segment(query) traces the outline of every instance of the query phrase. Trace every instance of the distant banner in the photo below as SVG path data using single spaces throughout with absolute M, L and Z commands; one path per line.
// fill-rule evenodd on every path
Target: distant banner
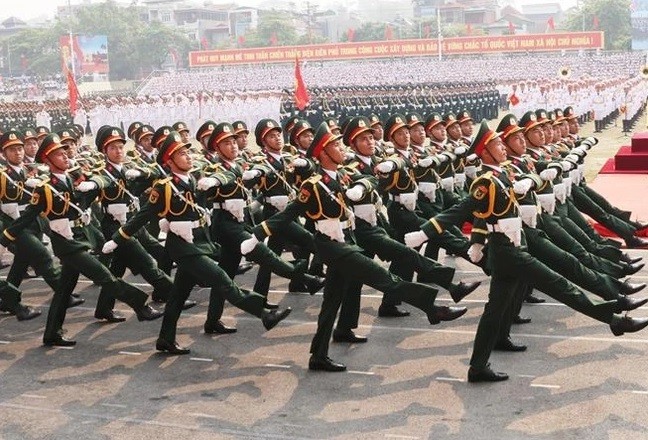
M 398 40 L 329 44 L 222 50 L 194 51 L 189 54 L 190 67 L 207 67 L 229 64 L 294 62 L 295 58 L 306 60 L 327 60 L 421 56 L 437 56 L 439 48 L 437 39 L 418 39 L 416 40 Z M 604 32 L 573 32 L 571 33 L 557 33 L 493 36 L 460 37 L 443 39 L 441 49 L 443 55 L 456 55 L 486 53 L 529 52 L 594 49 L 604 48 Z
M 69 36 L 64 36 L 60 37 L 63 70 L 72 66 L 72 59 L 74 59 L 75 71 L 77 75 L 92 74 L 96 73 L 101 74 L 105 74 L 109 72 L 107 36 L 103 35 L 90 36 L 76 35 L 72 37 L 72 43 L 71 45 Z

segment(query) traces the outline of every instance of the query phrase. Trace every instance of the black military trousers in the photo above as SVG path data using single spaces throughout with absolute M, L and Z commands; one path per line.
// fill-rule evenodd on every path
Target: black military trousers
M 262 317 L 264 311 L 265 297 L 257 293 L 241 289 L 237 286 L 213 258 L 206 255 L 190 255 L 179 258 L 176 262 L 178 267 L 175 276 L 172 292 L 164 310 L 164 315 L 159 336 L 167 342 L 174 342 L 176 338 L 177 322 L 181 314 L 184 303 L 189 296 L 194 286 L 198 284 L 210 287 L 210 298 L 206 324 L 215 323 L 220 317 L 214 305 L 222 303 L 220 298 L 224 298 L 234 306 L 257 317 Z
M 527 252 L 526 248 L 514 246 L 504 234 L 492 232 L 489 236 L 489 249 L 488 258 L 492 273 L 489 296 L 477 329 L 470 365 L 478 369 L 485 368 L 492 350 L 499 338 L 501 329 L 510 326 L 514 304 L 513 300 L 519 287 L 520 277 L 524 275 L 524 280 L 537 289 L 573 309 L 602 322 L 610 323 L 617 306 L 616 301 L 594 303 L 590 298 L 565 278 L 551 269 Z
M 372 259 L 362 254 L 359 248 L 352 249 L 348 243 L 342 243 L 334 242 L 327 237 L 317 234 L 315 243 L 324 262 L 328 267 L 322 305 L 318 319 L 317 331 L 312 341 L 310 351 L 315 357 L 322 358 L 327 356 L 329 344 L 333 328 L 340 306 L 346 295 L 350 294 L 350 284 L 353 279 L 379 291 L 392 293 L 399 301 L 404 301 L 423 311 L 427 314 L 434 313 L 434 303 L 438 290 L 428 285 L 406 281 L 391 273 Z M 325 255 L 331 255 L 331 252 L 321 251 L 320 248 L 340 248 L 335 258 L 327 259 Z M 350 249 L 345 252 L 345 247 Z

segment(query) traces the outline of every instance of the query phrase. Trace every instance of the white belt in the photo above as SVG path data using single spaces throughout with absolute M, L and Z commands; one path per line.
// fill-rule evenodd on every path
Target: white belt
M 359 218 L 367 222 L 372 226 L 377 226 L 377 216 L 376 209 L 375 205 L 371 204 L 361 204 L 359 205 L 354 205 L 353 208 L 354 214 Z
M 414 211 L 416 207 L 417 191 L 409 193 L 403 193 L 396 195 L 389 194 L 389 198 L 392 200 L 400 204 L 410 211 Z
M 555 210 L 556 200 L 554 193 L 549 194 L 537 194 L 537 197 L 542 207 L 548 214 L 553 215 Z
M 0 208 L 4 214 L 15 220 L 19 217 L 20 212 L 24 211 L 27 205 L 20 205 L 17 203 L 0 203 Z
M 287 195 L 278 195 L 276 196 L 270 196 L 266 197 L 266 201 L 271 205 L 277 209 L 277 210 L 282 211 L 286 208 L 287 204 L 291 201 L 291 197 Z
M 454 187 L 457 189 L 463 189 L 464 186 L 466 181 L 466 174 L 464 173 L 456 173 L 454 179 Z
M 246 205 L 246 200 L 239 198 L 233 199 L 228 199 L 223 202 L 214 202 L 213 207 L 215 209 L 221 209 L 227 211 L 235 217 L 238 222 L 244 222 L 244 212 Z
M 526 225 L 532 228 L 536 228 L 537 224 L 538 206 L 530 204 L 519 205 L 520 210 L 520 214 L 523 221 Z M 553 194 L 552 197 L 553 200 Z
M 565 183 L 557 183 L 559 184 L 554 184 L 553 188 L 553 192 L 556 199 L 561 203 L 565 203 L 565 201 L 567 197 L 567 191 Z
M 338 219 L 327 219 L 323 220 L 319 220 L 315 222 L 315 229 L 335 241 L 341 242 L 345 242 L 344 234 L 344 230 L 352 228 L 352 221 L 350 220 L 341 221 Z
M 444 190 L 452 192 L 453 191 L 454 183 L 454 177 L 449 177 L 441 179 L 441 185 Z
M 420 182 L 419 185 L 419 190 L 431 203 L 435 202 L 436 198 L 436 196 L 437 184 L 433 182 Z
M 510 217 L 512 218 L 499 219 L 496 224 L 487 224 L 487 230 L 490 232 L 497 232 L 506 235 L 513 245 L 517 247 L 521 245 L 521 241 L 522 221 L 520 217 Z

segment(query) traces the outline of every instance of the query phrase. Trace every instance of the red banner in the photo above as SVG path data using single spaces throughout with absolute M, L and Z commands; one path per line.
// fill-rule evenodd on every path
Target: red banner
M 323 60 L 379 58 L 414 56 L 436 56 L 438 52 L 438 43 L 436 39 L 418 39 L 416 40 L 398 40 L 276 47 L 222 50 L 194 51 L 189 53 L 189 63 L 191 67 L 206 67 L 227 64 L 280 63 L 294 62 L 295 57 L 304 60 Z M 442 55 L 456 55 L 484 53 L 531 52 L 589 49 L 604 48 L 604 32 L 573 32 L 566 33 L 488 36 L 475 36 L 442 39 Z

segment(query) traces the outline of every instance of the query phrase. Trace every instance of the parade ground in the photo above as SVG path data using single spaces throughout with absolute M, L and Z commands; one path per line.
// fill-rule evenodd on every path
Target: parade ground
M 458 279 L 468 282 L 480 280 L 484 283 L 461 303 L 469 308 L 467 314 L 457 321 L 431 327 L 422 312 L 405 305 L 412 315 L 404 318 L 377 318 L 381 294 L 365 286 L 358 333 L 369 336 L 368 344 L 331 344 L 330 357 L 346 364 L 350 370 L 341 374 L 308 371 L 309 347 L 323 296 L 287 292 L 288 281 L 274 276 L 270 300 L 293 308 L 291 316 L 267 333 L 259 321 L 227 306 L 223 322 L 238 327 L 236 334 L 212 336 L 203 334 L 209 290 L 196 288 L 191 296 L 199 305 L 183 313 L 179 322 L 178 343 L 191 349 L 191 355 L 174 357 L 154 351 L 160 321 L 138 322 L 131 310 L 119 302 L 117 310 L 129 318 L 121 324 L 98 323 L 92 315 L 100 289 L 82 277 L 76 290 L 87 302 L 67 312 L 66 336 L 79 342 L 74 348 L 44 348 L 41 342 L 51 291 L 39 277 L 22 283 L 23 302 L 43 309 L 43 317 L 20 323 L 12 316 L 0 315 L 0 439 L 11 439 L 321 439 L 648 439 L 648 423 L 644 409 L 648 403 L 648 378 L 643 367 L 648 355 L 648 331 L 614 337 L 607 326 L 577 313 L 550 298 L 543 304 L 523 306 L 522 314 L 532 318 L 532 323 L 514 326 L 512 340 L 529 346 L 525 353 L 494 352 L 490 359 L 495 370 L 509 373 L 511 379 L 503 383 L 468 384 L 466 376 L 474 335 L 488 292 L 488 278 L 471 263 L 442 254 L 441 262 L 458 268 Z M 648 188 L 648 175 L 635 176 L 632 189 L 618 176 L 596 176 L 596 170 L 621 144 L 630 142 L 617 128 L 610 128 L 588 157 L 587 179 L 613 202 L 638 214 L 639 220 L 648 221 L 644 194 Z M 237 278 L 242 287 L 252 287 L 257 268 Z M 628 279 L 634 283 L 648 282 L 648 267 Z M 153 290 L 140 278 L 128 274 L 126 278 L 149 292 Z M 452 305 L 449 294 L 442 290 L 437 304 Z M 630 313 L 636 317 L 648 317 L 648 306 Z M 629 250 L 630 255 L 648 258 L 648 250 Z M 630 191 L 634 195 L 627 200 L 619 198 Z
M 85 305 L 70 310 L 66 322 L 67 334 L 79 342 L 73 349 L 47 349 L 40 345 L 45 317 L 22 323 L 10 316 L 1 318 L 0 363 L 0 439 L 175 439 L 254 438 L 265 439 L 376 438 L 397 439 L 479 439 L 560 438 L 617 439 L 646 438 L 648 426 L 643 409 L 648 401 L 648 379 L 642 366 L 648 355 L 648 334 L 644 332 L 614 338 L 607 326 L 578 314 L 549 298 L 545 304 L 524 306 L 523 313 L 533 318 L 530 324 L 514 326 L 513 340 L 530 346 L 525 354 L 495 352 L 490 359 L 495 369 L 512 375 L 508 382 L 489 384 L 467 384 L 466 372 L 476 326 L 487 295 L 487 282 L 464 301 L 469 313 L 455 322 L 431 327 L 422 313 L 407 306 L 413 315 L 406 318 L 376 318 L 381 295 L 365 287 L 359 332 L 370 337 L 366 345 L 332 344 L 330 357 L 348 364 L 347 373 L 310 372 L 307 368 L 309 347 L 322 295 L 286 293 L 287 282 L 276 278 L 270 298 L 293 308 L 291 316 L 267 334 L 259 321 L 227 307 L 224 322 L 238 326 L 237 334 L 211 337 L 203 334 L 208 290 L 195 290 L 192 296 L 200 305 L 184 313 L 179 324 L 179 343 L 192 348 L 189 356 L 170 357 L 153 350 L 160 321 L 142 323 L 124 306 L 118 308 L 130 319 L 120 324 L 97 323 L 92 314 L 99 288 L 82 281 Z M 46 313 L 49 292 L 42 280 L 34 279 L 23 283 L 25 302 L 41 305 Z M 487 280 L 466 261 L 445 258 L 445 263 L 456 264 L 465 281 Z M 251 286 L 256 268 L 239 279 L 244 286 Z M 631 277 L 633 282 L 648 282 L 648 269 Z M 439 305 L 452 303 L 446 291 L 439 296 Z M 648 307 L 633 312 L 633 316 L 648 316 Z M 648 251 L 631 251 L 632 255 L 648 256 Z

